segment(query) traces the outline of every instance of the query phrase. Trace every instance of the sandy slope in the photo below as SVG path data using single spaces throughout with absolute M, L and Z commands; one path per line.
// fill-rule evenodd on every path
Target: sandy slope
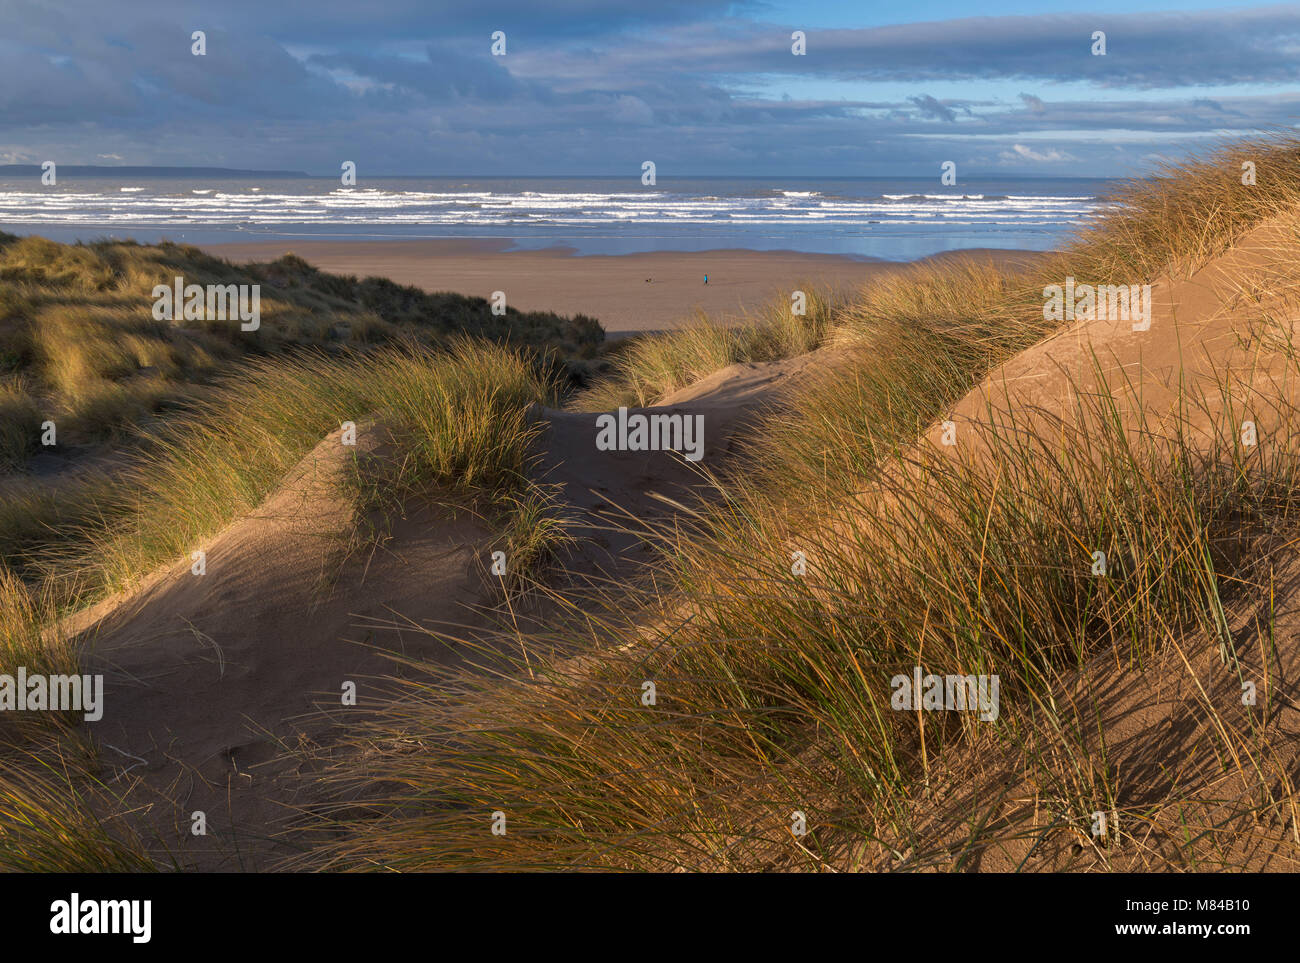
M 1284 390 L 1294 394 L 1295 385 L 1282 386 L 1277 382 L 1282 367 L 1277 356 L 1261 351 L 1260 319 L 1270 315 L 1294 321 L 1296 309 L 1289 264 L 1279 263 L 1291 225 L 1272 221 L 1255 229 L 1225 254 L 1186 277 L 1162 277 L 1152 287 L 1153 320 L 1148 331 L 1134 331 L 1131 322 L 1106 319 L 1078 322 L 1008 361 L 954 407 L 952 417 L 959 425 L 959 438 L 979 445 L 979 430 L 961 431 L 962 424 L 987 418 L 987 408 L 1026 411 L 1037 409 L 1065 416 L 1070 412 L 1079 392 L 1092 392 L 1103 378 L 1113 391 L 1127 381 L 1137 387 L 1147 416 L 1157 421 L 1171 410 L 1181 383 L 1213 393 L 1213 385 L 1227 372 L 1251 385 L 1262 403 L 1257 420 L 1263 444 L 1267 443 L 1267 400 Z M 941 430 L 937 425 L 928 437 L 937 441 Z
M 487 604 L 493 596 L 481 572 L 493 535 L 474 520 L 412 514 L 379 553 L 338 562 L 339 543 L 353 521 L 350 508 L 335 492 L 342 454 L 334 436 L 326 439 L 257 513 L 231 526 L 208 545 L 208 574 L 197 579 L 184 564 L 157 576 L 141 591 L 97 611 L 95 663 L 109 673 L 106 716 L 94 729 L 106 762 L 137 786 L 132 801 L 154 807 L 145 816 L 184 864 L 208 868 L 264 866 L 287 850 L 268 836 L 284 825 L 285 806 L 304 802 L 293 776 L 297 740 L 327 741 L 342 712 L 364 712 L 367 676 L 389 672 L 389 662 L 353 643 L 360 641 L 451 660 L 458 654 L 417 631 L 376 632 L 376 620 L 404 619 L 484 626 L 466 606 Z M 962 445 L 978 447 L 987 407 L 1067 414 L 1076 391 L 1095 389 L 1094 357 L 1110 378 L 1122 371 L 1152 413 L 1168 408 L 1180 379 L 1207 379 L 1227 366 L 1262 399 L 1295 386 L 1276 385 L 1277 367 L 1261 354 L 1254 322 L 1265 309 L 1282 318 L 1295 317 L 1272 268 L 1279 227 L 1271 224 L 1189 278 L 1166 278 L 1155 286 L 1155 321 L 1147 332 L 1133 332 L 1128 322 L 1084 321 L 1009 361 L 954 408 Z M 1237 800 L 1252 792 L 1285 794 L 1297 764 L 1294 749 L 1249 763 L 1259 780 L 1243 786 L 1213 755 L 1220 720 L 1245 726 L 1239 681 L 1205 645 L 1171 648 L 1144 673 L 1121 669 L 1102 657 L 1058 696 L 1062 706 L 1077 702 L 1082 728 L 1105 734 L 1107 761 L 1128 793 L 1124 805 L 1141 808 L 1177 778 L 1186 798 Z M 699 469 L 668 453 L 617 452 L 594 458 L 595 414 L 544 410 L 539 477 L 558 486 L 582 544 L 568 564 L 571 579 L 628 578 L 645 555 L 627 521 L 655 519 L 673 510 L 655 495 L 686 501 L 696 497 Z M 1041 836 L 1027 842 L 1018 830 L 971 862 L 976 869 L 1076 866 L 1085 860 L 1067 828 L 1056 827 L 1040 792 L 1020 781 L 1021 761 L 1007 746 L 989 743 L 936 761 L 933 795 L 919 801 L 917 817 L 937 841 L 959 838 L 964 818 L 983 807 L 994 825 L 1041 825 Z M 782 362 L 734 365 L 661 400 L 660 410 L 705 416 L 706 468 L 724 463 L 747 419 L 803 377 L 836 361 L 833 351 Z M 1276 573 L 1277 650 L 1266 710 L 1275 736 L 1298 746 L 1300 707 L 1291 683 L 1300 671 L 1300 567 L 1299 563 Z M 1280 841 L 1298 816 L 1270 811 L 1261 816 L 1257 833 L 1235 832 L 1224 854 L 1258 866 L 1292 866 L 1296 849 Z M 1243 671 L 1265 677 L 1253 648 L 1255 613 L 1235 612 Z M 886 847 L 868 847 L 851 855 L 852 864 L 888 869 L 897 857 Z M 201 808 L 219 833 L 199 843 L 188 836 L 189 814 Z M 339 686 L 345 678 L 360 681 L 363 706 L 348 711 L 338 707 Z M 1276 293 L 1253 299 L 1241 294 L 1266 280 Z M 1141 868 L 1153 854 L 1139 850 L 1127 855 L 1129 868 Z M 1260 445 L 1295 441 L 1271 437 L 1261 414 Z M 317 703 L 334 707 L 333 719 L 310 713 Z M 938 426 L 922 441 L 937 442 Z M 379 450 L 373 432 L 363 442 Z
M 380 426 L 362 426 L 356 450 L 343 448 L 338 431 L 321 441 L 259 508 L 205 543 L 206 573 L 195 576 L 188 561 L 150 574 L 135 590 L 75 615 L 66 627 L 85 632 L 93 647 L 88 671 L 105 673 L 105 714 L 88 729 L 101 748 L 106 780 L 127 798 L 151 847 L 190 869 L 266 869 L 294 851 L 278 834 L 291 824 L 295 808 L 315 803 L 311 781 L 300 779 L 302 747 L 325 747 L 372 706 L 395 668 L 390 651 L 445 664 L 464 658 L 466 653 L 419 630 L 423 626 L 487 639 L 498 594 L 485 570 L 495 534 L 473 517 L 413 506 L 382 543 L 349 546 L 358 519 L 341 486 L 351 456 L 383 458 L 387 454 Z M 565 561 L 562 588 L 633 579 L 650 554 L 634 529 L 673 513 L 672 502 L 692 503 L 703 480 L 698 467 L 669 452 L 595 452 L 596 414 L 536 409 L 544 423 L 537 478 L 557 487 L 579 546 Z M 704 416 L 705 467 L 724 462 L 747 418 L 817 359 L 810 356 L 788 362 L 735 366 L 648 411 Z M 190 831 L 193 812 L 204 812 L 209 835 L 197 838 Z M 342 706 L 342 685 L 348 680 L 357 684 L 357 706 Z M 521 617 L 545 619 L 545 607 L 522 610 Z
M 603 579 L 629 579 L 637 575 L 637 563 L 649 562 L 650 554 L 637 532 L 676 512 L 669 499 L 688 507 L 708 495 L 708 472 L 727 463 L 745 426 L 757 415 L 775 403 L 807 373 L 826 365 L 839 353 L 826 350 L 782 361 L 734 364 L 692 385 L 666 395 L 652 408 L 629 408 L 629 414 L 652 413 L 703 417 L 704 455 L 697 464 L 674 453 L 618 451 L 596 452 L 597 414 L 544 410 L 547 430 L 540 440 L 540 476 L 549 483 L 561 485 L 573 532 L 581 539 L 576 555 L 566 565 L 572 578 L 590 583 Z
M 254 868 L 285 851 L 264 838 L 281 826 L 297 790 L 290 777 L 298 763 L 277 746 L 327 738 L 332 722 L 313 710 L 325 705 L 344 726 L 349 712 L 362 712 L 375 696 L 367 678 L 391 672 L 391 664 L 366 644 L 437 660 L 456 657 L 443 644 L 417 632 L 389 626 L 394 620 L 473 622 L 465 606 L 487 600 L 477 562 L 491 535 L 476 520 L 415 515 L 399 523 L 383 548 L 342 558 L 354 511 L 337 489 L 347 452 L 336 433 L 323 440 L 256 512 L 228 527 L 206 545 L 206 573 L 196 577 L 187 561 L 147 579 L 144 589 L 96 608 L 90 671 L 105 672 L 105 718 L 90 726 L 115 785 L 135 785 L 130 801 L 149 808 L 147 824 L 182 864 L 209 869 Z M 343 709 L 340 689 L 347 679 L 358 683 L 358 709 Z M 198 839 L 188 832 L 193 811 L 206 812 L 210 836 Z M 361 430 L 357 448 L 364 453 L 377 451 L 376 432 Z
M 1173 640 L 1144 671 L 1118 664 L 1111 652 L 1097 657 L 1054 695 L 1066 727 L 1075 735 L 1074 750 L 1084 786 L 1094 770 L 1119 787 L 1120 828 L 1131 840 L 1102 852 L 1075 828 L 1090 818 L 1076 807 L 1068 814 L 1057 804 L 1065 787 L 1037 785 L 1025 777 L 1023 756 L 989 736 L 933 761 L 932 795 L 914 803 L 919 832 L 936 851 L 964 852 L 971 820 L 985 820 L 993 844 L 965 851 L 964 869 L 995 872 L 1109 869 L 1117 871 L 1165 871 L 1174 855 L 1168 840 L 1208 834 L 1209 844 L 1199 848 L 1216 853 L 1199 868 L 1294 872 L 1300 868 L 1300 816 L 1292 803 L 1300 757 L 1300 707 L 1295 681 L 1300 677 L 1300 557 L 1275 573 L 1276 606 L 1273 611 L 1237 611 L 1231 621 L 1241 672 L 1224 665 L 1204 637 Z M 899 865 L 886 847 L 866 845 L 846 859 L 861 868 L 889 869 Z M 1258 681 L 1257 706 L 1243 707 L 1241 679 Z M 1271 653 L 1259 630 L 1272 619 L 1276 650 Z M 1265 746 L 1249 734 L 1266 722 L 1271 737 Z M 1243 818 L 1241 812 L 1252 806 L 1257 812 Z
M 1161 835 L 1187 833 L 1186 824 L 1219 826 L 1215 839 L 1224 865 L 1293 871 L 1300 867 L 1300 814 L 1275 801 L 1294 796 L 1300 742 L 1300 556 L 1293 555 L 1272 573 L 1274 596 L 1270 611 L 1233 611 L 1228 615 L 1241 670 L 1225 665 L 1204 637 L 1175 640 L 1144 670 L 1117 665 L 1114 654 L 1098 656 L 1055 697 L 1067 726 L 1077 727 L 1082 766 L 1106 769 L 1108 781 L 1121 787 L 1121 806 L 1142 817 L 1125 827 L 1140 843 L 1106 855 L 1114 869 L 1160 868 Z M 1164 431 L 1182 383 L 1206 392 L 1205 410 L 1190 413 L 1193 443 L 1209 431 L 1223 408 L 1217 384 L 1227 377 L 1258 427 L 1259 447 L 1297 444 L 1269 421 L 1279 398 L 1300 401 L 1300 386 L 1285 378 L 1276 339 L 1295 335 L 1298 316 L 1295 267 L 1278 259 L 1295 227 L 1283 221 L 1261 225 L 1227 252 L 1188 276 L 1163 278 L 1153 286 L 1153 319 L 1150 331 L 1133 331 L 1131 322 L 1085 320 L 1011 359 L 952 409 L 960 446 L 979 451 L 989 418 L 1015 410 L 1028 425 L 1054 415 L 1071 421 L 1078 391 L 1098 391 L 1102 378 L 1115 396 L 1126 399 L 1119 414 L 1131 429 L 1145 413 L 1149 430 Z M 970 820 L 987 817 L 998 841 L 990 850 L 966 853 L 966 868 L 992 870 L 1086 868 L 1100 865 L 1099 852 L 1051 811 L 1049 792 L 1023 781 L 1025 759 L 991 737 L 972 748 L 949 752 L 934 763 L 933 795 L 915 806 L 922 837 L 960 847 Z M 852 864 L 883 869 L 898 865 L 888 848 L 872 846 L 851 856 Z M 1259 687 L 1257 708 L 1242 706 L 1242 680 L 1254 680 Z M 1228 815 L 1251 801 L 1260 806 L 1256 818 L 1227 823 Z M 1159 808 L 1166 797 L 1200 802 L 1201 809 Z M 1266 720 L 1270 735 L 1267 747 L 1245 736 Z M 937 446 L 942 429 L 935 425 L 926 440 Z

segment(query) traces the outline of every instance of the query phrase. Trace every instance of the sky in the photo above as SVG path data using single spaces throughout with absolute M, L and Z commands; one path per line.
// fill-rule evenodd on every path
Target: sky
M 659 176 L 931 176 L 946 160 L 964 176 L 1128 176 L 1233 138 L 1295 125 L 1300 118 L 1300 5 L 1092 0 L 1085 3 L 923 0 L 472 0 L 0 0 L 0 163 L 198 166 L 299 170 L 336 177 L 344 160 L 356 163 L 358 175 L 640 175 L 644 160 L 654 161 Z M 206 53 L 195 56 L 193 31 L 204 31 Z M 492 53 L 496 31 L 504 33 L 504 56 Z M 1096 30 L 1105 34 L 1105 55 L 1094 54 Z M 802 31 L 806 53 L 794 54 L 794 32 Z

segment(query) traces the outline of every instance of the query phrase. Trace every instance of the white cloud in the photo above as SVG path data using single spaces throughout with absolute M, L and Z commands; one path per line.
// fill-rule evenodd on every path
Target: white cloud
M 1021 144 L 1014 144 L 1011 152 L 1004 152 L 1000 155 L 1003 160 L 1027 160 L 1036 162 L 1053 163 L 1078 160 L 1072 155 L 1054 148 L 1044 151 L 1039 151 Z

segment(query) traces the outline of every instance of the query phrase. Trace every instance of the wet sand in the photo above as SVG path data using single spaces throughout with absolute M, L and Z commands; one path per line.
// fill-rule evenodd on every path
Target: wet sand
M 568 315 L 582 313 L 597 318 L 612 337 L 668 329 L 687 323 L 700 310 L 721 323 L 738 317 L 777 297 L 788 299 L 792 290 L 822 287 L 850 293 L 874 277 L 901 269 L 906 263 L 787 251 L 724 250 L 577 256 L 569 247 L 508 252 L 509 240 L 452 240 L 402 241 L 278 241 L 206 245 L 205 250 L 236 262 L 273 260 L 291 251 L 329 273 L 381 276 L 427 289 L 488 297 L 503 290 L 509 305 L 524 310 L 549 310 Z M 966 252 L 1011 259 L 1034 256 L 1022 251 Z

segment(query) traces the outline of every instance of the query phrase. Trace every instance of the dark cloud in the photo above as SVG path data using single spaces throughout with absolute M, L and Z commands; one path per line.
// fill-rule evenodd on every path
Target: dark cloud
M 517 98 L 538 96 L 542 91 L 534 85 L 526 85 L 516 80 L 497 58 L 474 55 L 460 47 L 444 44 L 440 46 L 428 45 L 421 59 L 382 57 L 352 53 L 314 54 L 307 58 L 308 65 L 331 69 L 341 69 L 381 85 L 384 96 L 390 94 L 400 100 L 410 94 L 433 104 L 453 101 L 476 100 L 491 104 Z
M 1199 97 L 1194 90 L 1204 84 L 1290 85 L 1300 36 L 1300 7 L 1160 14 L 987 17 L 847 30 L 808 30 L 807 56 L 790 54 L 790 27 L 756 22 L 753 6 L 679 0 L 642 5 L 585 0 L 454 3 L 449 0 L 342 0 L 212 3 L 193 0 L 0 0 L 0 123 L 6 160 L 57 157 L 78 164 L 117 154 L 126 162 L 298 168 L 332 172 L 344 156 L 373 172 L 548 173 L 638 170 L 641 160 L 655 158 L 664 172 L 882 173 L 947 158 L 995 169 L 1051 164 L 1053 173 L 1112 173 L 1161 150 L 1174 154 L 1215 134 L 1294 124 L 1300 95 Z M 887 99 L 802 98 L 779 89 L 783 80 L 843 82 L 852 91 L 879 81 L 921 92 Z M 977 98 L 982 84 L 1011 80 L 1044 85 L 1009 101 L 939 98 L 923 91 L 931 82 L 968 82 Z M 1107 92 L 1104 101 L 1044 96 L 1055 82 L 1083 82 Z M 492 57 L 490 33 L 506 30 L 509 55 Z M 192 56 L 190 34 L 207 31 L 207 56 Z M 1091 56 L 1092 32 L 1107 32 L 1107 56 Z M 1096 131 L 1126 130 L 1124 140 L 1101 142 Z
M 601 37 L 628 28 L 671 25 L 741 12 L 757 4 L 727 0 L 655 0 L 651 3 L 612 3 L 602 0 L 441 0 L 179 0 L 6 0 L 2 16 L 25 21 L 35 7 L 47 11 L 50 22 L 121 24 L 124 33 L 134 24 L 169 22 L 191 29 L 222 29 L 245 34 L 257 33 L 280 40 L 313 43 L 354 43 L 415 37 L 432 43 L 450 37 L 487 37 L 497 29 L 513 35 L 513 42 L 526 46 L 538 39 Z M 49 32 L 60 33 L 63 27 L 55 23 Z
M 857 29 L 809 31 L 807 56 L 791 57 L 787 28 L 731 22 L 693 33 L 693 39 L 678 35 L 663 56 L 685 70 L 705 56 L 712 69 L 724 72 L 800 73 L 851 79 L 909 81 L 1023 79 L 1046 81 L 1089 81 L 1103 87 L 1168 88 L 1213 84 L 1292 83 L 1295 78 L 1295 51 L 1300 43 L 1300 4 L 1236 10 L 1127 14 L 1058 14 L 968 18 Z M 1097 30 L 1106 34 L 1106 54 L 1094 56 L 1092 36 Z
M 956 113 L 930 95 L 911 96 L 908 100 L 916 106 L 921 116 L 939 119 L 950 123 L 956 121 Z

